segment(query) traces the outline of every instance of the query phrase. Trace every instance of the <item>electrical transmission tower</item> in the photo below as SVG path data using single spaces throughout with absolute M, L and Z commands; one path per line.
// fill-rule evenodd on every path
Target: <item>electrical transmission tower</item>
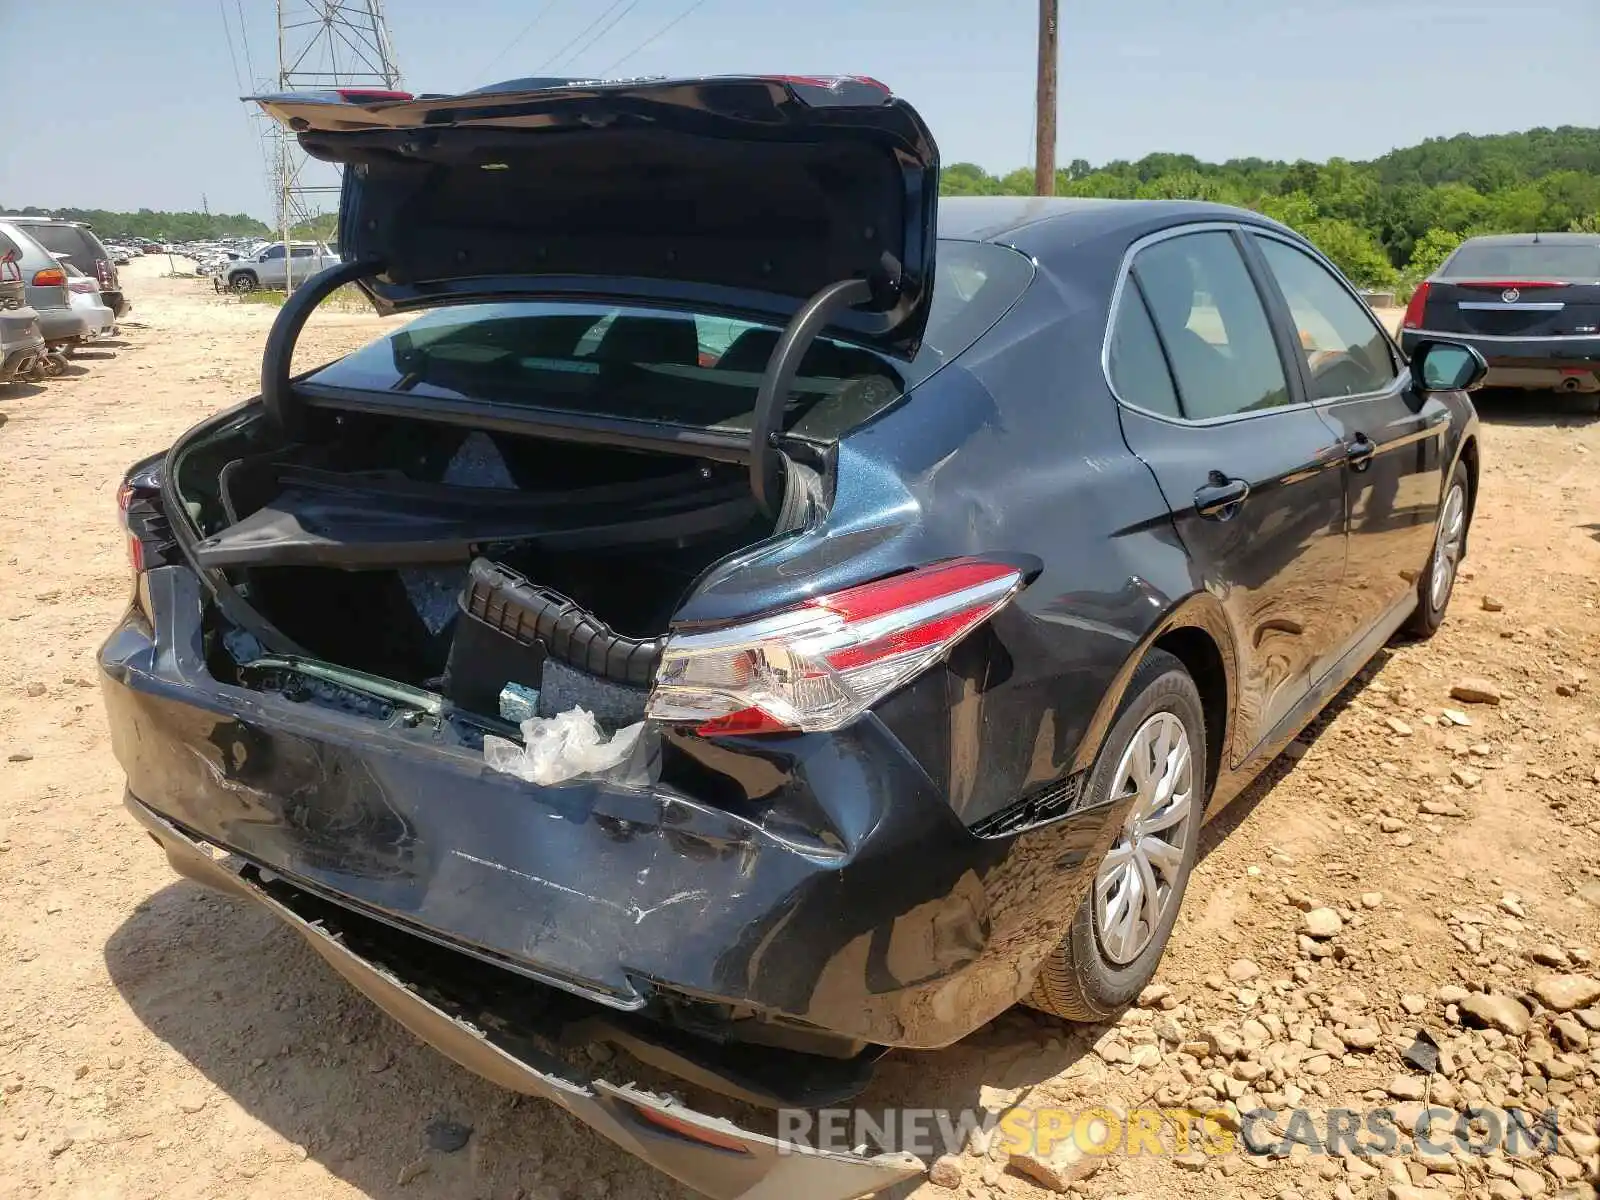
M 398 90 L 401 80 L 383 11 L 383 0 L 277 0 L 278 91 L 325 91 L 346 86 Z M 275 167 L 277 218 L 286 253 L 285 268 L 293 270 L 288 244 L 290 228 L 321 213 L 324 204 L 331 196 L 336 206 L 340 185 L 338 169 L 328 164 L 310 161 L 300 148 L 294 134 L 280 126 Z

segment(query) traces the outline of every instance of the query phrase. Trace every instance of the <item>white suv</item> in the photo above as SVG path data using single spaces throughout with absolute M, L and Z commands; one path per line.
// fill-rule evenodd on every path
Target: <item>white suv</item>
M 290 255 L 286 260 L 283 242 L 275 242 L 264 247 L 253 256 L 228 263 L 214 278 L 216 289 L 241 293 L 264 289 L 285 290 L 290 282 L 297 285 L 323 269 L 341 260 L 326 244 L 311 242 L 289 242 Z

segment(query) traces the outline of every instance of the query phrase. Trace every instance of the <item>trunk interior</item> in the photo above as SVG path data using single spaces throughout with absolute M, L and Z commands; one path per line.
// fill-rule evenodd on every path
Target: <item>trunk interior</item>
M 698 576 L 720 558 L 774 535 L 777 523 L 756 509 L 743 466 L 689 457 L 549 440 L 380 416 L 320 412 L 306 441 L 283 444 L 261 419 L 233 423 L 180 448 L 173 483 L 201 535 L 193 555 L 201 566 L 222 571 L 250 609 L 294 644 L 288 651 L 448 696 L 462 708 L 494 716 L 494 699 L 506 682 L 537 689 L 555 661 L 577 673 L 579 698 L 603 719 L 623 720 L 641 710 L 653 662 L 672 615 Z M 286 652 L 230 629 L 223 642 L 241 664 L 260 651 Z M 583 676 L 619 695 L 584 694 Z M 517 584 L 486 592 L 484 578 Z

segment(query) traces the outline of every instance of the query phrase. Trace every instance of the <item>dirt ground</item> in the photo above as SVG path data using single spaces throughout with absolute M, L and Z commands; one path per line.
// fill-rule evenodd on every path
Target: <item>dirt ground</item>
M 1600 603 L 1600 420 L 1552 400 L 1485 396 L 1482 485 L 1468 566 L 1440 635 L 1383 652 L 1302 740 L 1211 829 L 1156 988 L 1112 1028 L 1072 1028 L 1017 1009 L 946 1052 L 889 1055 L 863 1104 L 941 1107 L 1175 1103 L 1320 1110 L 1406 1100 L 1556 1108 L 1565 1134 L 1559 1154 L 1515 1160 L 1226 1155 L 1202 1159 L 1111 1156 L 1056 1165 L 1084 1195 L 1224 1198 L 1354 1196 L 1592 1196 L 1600 1086 L 1600 1009 L 1586 991 L 1600 951 L 1600 677 Z M 455 1067 L 380 1015 L 272 918 L 181 881 L 125 814 L 97 686 L 94 651 L 129 597 L 128 571 L 113 498 L 123 469 L 205 415 L 254 393 L 271 308 L 213 296 L 206 281 L 163 278 L 166 258 L 145 258 L 124 271 L 135 308 L 119 339 L 83 356 L 65 379 L 0 390 L 0 1195 L 115 1197 L 675 1197 L 687 1194 L 543 1102 L 521 1101 Z M 915 1192 L 919 1200 L 1049 1194 L 998 1146 L 974 1144 Z M 317 317 L 299 354 L 306 365 L 377 337 L 384 323 L 365 313 Z M 1426 1081 L 1400 1057 L 1419 1029 L 1430 1030 L 1446 1057 Z M 429 1148 L 428 1125 L 442 1118 L 472 1128 L 464 1149 Z M 1489 681 L 1498 704 L 1452 700 L 1452 687 L 1469 678 Z M 1515 1006 L 1507 1031 L 1481 1028 L 1491 992 Z M 1306 909 L 1335 911 L 1335 936 L 1305 937 Z M 1541 979 L 1573 975 L 1562 992 Z

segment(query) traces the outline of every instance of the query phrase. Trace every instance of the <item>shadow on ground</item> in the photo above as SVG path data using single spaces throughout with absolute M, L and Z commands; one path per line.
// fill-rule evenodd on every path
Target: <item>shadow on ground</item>
M 1600 420 L 1600 393 L 1575 394 L 1500 388 L 1484 388 L 1472 394 L 1472 399 L 1481 419 L 1487 423 L 1532 426 L 1568 426 L 1589 424 Z
M 189 1131 L 226 1151 L 212 1156 L 222 1194 L 242 1194 L 258 1176 L 293 1182 L 297 1156 L 215 1105 L 217 1091 L 362 1194 L 383 1200 L 457 1200 L 461 1197 L 578 1197 L 601 1196 L 680 1200 L 692 1193 L 623 1153 L 554 1106 L 498 1089 L 427 1048 L 341 980 L 297 935 L 265 911 L 180 879 L 143 901 L 108 940 L 103 953 L 112 981 L 141 1023 L 201 1072 L 207 1082 L 169 1097 L 141 1096 L 155 1133 L 168 1138 Z M 473 1130 L 464 1148 L 448 1153 L 429 1147 L 428 1126 L 440 1120 Z

